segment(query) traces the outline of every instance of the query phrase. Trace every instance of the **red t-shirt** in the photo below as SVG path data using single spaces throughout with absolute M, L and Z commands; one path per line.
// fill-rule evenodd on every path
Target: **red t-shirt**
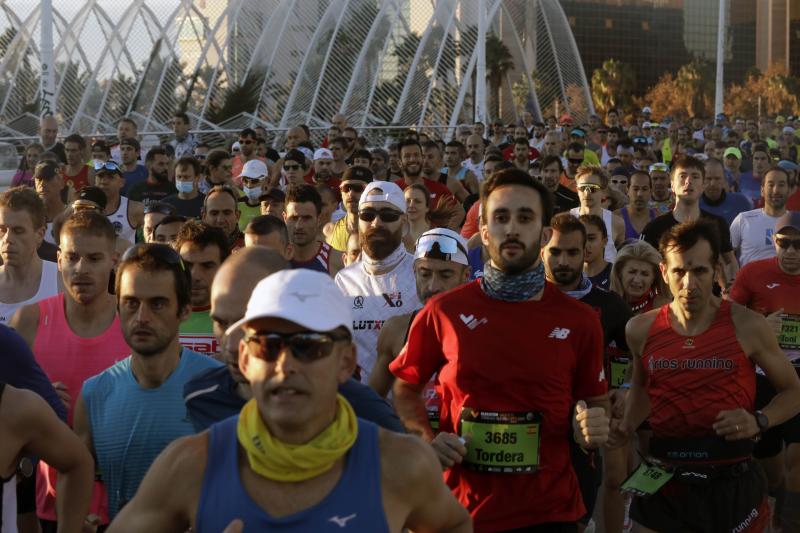
M 527 474 L 478 472 L 456 464 L 443 476 L 457 498 L 472 514 L 476 531 L 506 530 L 550 522 L 576 521 L 585 511 L 570 458 L 571 410 L 576 400 L 605 395 L 607 387 L 603 365 L 603 333 L 597 313 L 588 306 L 566 295 L 547 282 L 540 301 L 505 302 L 489 298 L 475 281 L 432 298 L 414 319 L 405 348 L 389 367 L 395 376 L 408 382 L 424 386 L 437 371 L 441 397 L 440 431 L 457 433 L 462 409 L 504 412 L 541 412 L 539 470 Z
M 89 167 L 85 164 L 76 175 L 71 176 L 66 174 L 66 171 L 64 171 L 63 176 L 65 183 L 67 186 L 71 185 L 76 192 L 80 191 L 84 187 L 90 185 L 88 179 Z
M 795 211 L 800 210 L 800 190 L 799 190 L 793 194 L 789 197 L 786 205 L 786 209 L 791 211 Z
M 461 235 L 468 240 L 470 238 L 479 231 L 479 218 L 480 202 L 476 200 L 467 212 L 465 220 L 461 230 Z
M 455 201 L 455 199 L 447 186 L 431 180 L 427 178 L 423 178 L 423 185 L 430 191 L 431 208 L 436 207 L 439 203 L 440 198 L 446 198 L 444 199 Z M 394 183 L 404 190 L 406 186 L 404 179 L 400 178 Z
M 755 366 L 743 351 L 738 341 L 731 317 L 731 303 L 723 299 L 713 321 L 703 333 L 693 336 L 682 336 L 672 329 L 669 317 L 669 305 L 662 305 L 650 329 L 642 357 L 642 365 L 647 373 L 647 390 L 651 406 L 649 421 L 654 438 L 716 437 L 713 426 L 719 411 L 741 409 L 753 412 L 755 397 Z
M 793 275 L 787 274 L 780 269 L 777 256 L 750 262 L 741 269 L 738 273 L 730 294 L 732 300 L 764 315 L 777 311 L 782 308 L 787 313 L 800 315 L 800 275 Z
M 504 160 L 513 162 L 514 156 L 514 144 L 503 150 L 502 155 Z M 539 158 L 540 154 L 538 150 L 533 147 L 529 147 L 529 162 Z

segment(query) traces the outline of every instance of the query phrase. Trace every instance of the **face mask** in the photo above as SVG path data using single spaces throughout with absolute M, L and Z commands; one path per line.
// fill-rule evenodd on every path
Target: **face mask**
M 257 201 L 260 196 L 262 192 L 262 187 L 250 187 L 244 186 L 243 191 L 247 197 L 251 201 Z
M 175 180 L 175 186 L 179 193 L 187 194 L 193 192 L 194 185 L 192 181 L 179 181 Z

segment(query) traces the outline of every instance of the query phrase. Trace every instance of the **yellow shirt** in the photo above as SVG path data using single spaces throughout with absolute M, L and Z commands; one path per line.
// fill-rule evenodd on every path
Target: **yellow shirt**
M 349 236 L 347 229 L 346 220 L 346 215 L 334 223 L 332 233 L 326 238 L 326 242 L 335 249 L 341 252 L 345 252 L 347 249 L 347 243 Z

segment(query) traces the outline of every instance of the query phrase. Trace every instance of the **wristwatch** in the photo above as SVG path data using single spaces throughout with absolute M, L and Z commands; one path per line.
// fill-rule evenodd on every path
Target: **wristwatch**
M 769 420 L 767 416 L 763 412 L 759 410 L 754 412 L 754 416 L 760 433 L 762 435 L 768 430 L 769 426 Z

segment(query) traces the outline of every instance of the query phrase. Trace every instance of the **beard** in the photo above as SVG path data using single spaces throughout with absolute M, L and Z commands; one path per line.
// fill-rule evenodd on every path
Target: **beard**
M 161 353 L 172 342 L 173 338 L 166 338 L 149 328 L 138 327 L 129 331 L 123 328 L 123 336 L 127 344 L 138 354 L 143 357 L 150 357 Z M 144 340 L 134 338 L 135 333 L 142 331 L 148 332 L 150 336 Z
M 402 169 L 405 175 L 414 178 L 420 176 L 422 171 L 422 165 L 414 163 L 409 165 L 402 165 Z
M 561 267 L 552 271 L 552 276 L 555 281 L 558 285 L 570 285 L 576 282 L 581 276 L 581 271 L 567 267 Z
M 162 173 L 158 173 L 154 171 L 151 171 L 152 174 L 156 181 L 161 182 L 165 182 L 167 181 L 169 177 L 167 172 Z
M 381 227 L 371 227 L 363 233 L 360 238 L 362 251 L 366 252 L 367 256 L 374 260 L 383 260 L 396 250 L 402 241 L 402 227 L 395 232 L 392 232 L 385 228 Z
M 489 253 L 491 259 L 495 267 L 506 274 L 512 275 L 516 275 L 526 271 L 537 262 L 540 252 L 541 231 L 540 235 L 528 246 L 516 239 L 508 239 L 499 243 L 490 242 Z M 512 244 L 521 247 L 521 252 L 515 258 L 507 258 L 502 254 L 505 247 Z

